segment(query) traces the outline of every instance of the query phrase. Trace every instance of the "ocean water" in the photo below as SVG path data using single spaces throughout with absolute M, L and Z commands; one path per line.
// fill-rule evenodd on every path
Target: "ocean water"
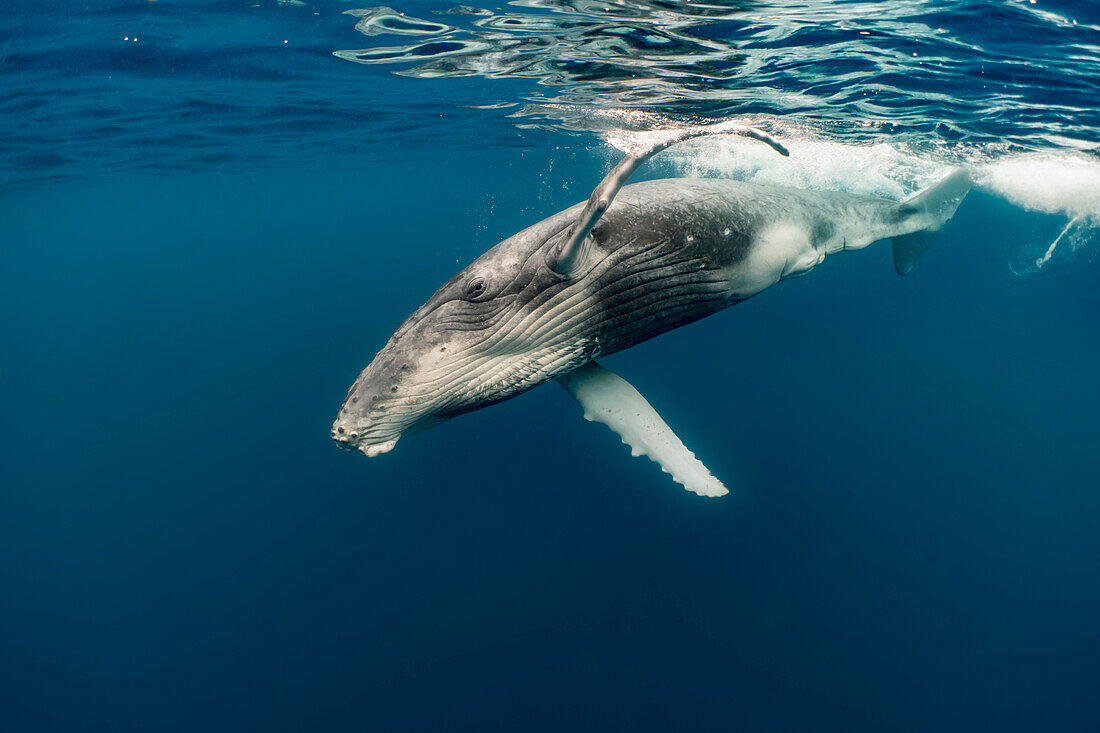
M 1100 730 L 1100 330 L 1100 6 L 1086 0 L 830 2 L 519 0 L 465 7 L 427 1 L 367 9 L 346 1 L 92 0 L 77 3 L 7 0 L 0 23 L 0 731 L 511 731 Z M 604 360 L 632 382 L 732 491 L 722 500 L 690 495 L 595 424 L 553 383 L 403 440 L 392 453 L 371 459 L 337 450 L 328 431 L 347 388 L 400 322 L 443 282 L 499 240 L 586 197 L 607 169 L 649 129 L 730 119 L 762 125 L 789 145 L 789 160 L 754 142 L 711 137 L 668 149 L 635 177 L 708 176 L 902 198 L 964 164 L 977 186 L 910 276 L 896 276 L 887 244 L 831 257 L 810 275 Z

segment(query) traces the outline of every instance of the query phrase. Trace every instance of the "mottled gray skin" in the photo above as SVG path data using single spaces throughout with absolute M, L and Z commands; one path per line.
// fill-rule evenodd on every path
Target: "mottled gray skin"
M 434 296 L 403 323 L 350 389 L 331 432 L 336 441 L 371 454 L 389 449 L 398 437 L 430 427 L 450 417 L 505 400 L 596 358 L 613 353 L 738 303 L 782 278 L 806 272 L 828 252 L 857 247 L 896 233 L 900 216 L 895 202 L 843 194 L 813 192 L 719 180 L 666 179 L 625 186 L 593 230 L 594 251 L 581 275 L 567 279 L 550 268 L 559 241 L 578 218 L 582 204 L 559 213 L 498 244 L 441 287 Z M 793 232 L 807 239 L 800 263 L 770 262 L 777 226 L 783 240 Z M 759 266 L 763 255 L 770 257 L 767 267 Z

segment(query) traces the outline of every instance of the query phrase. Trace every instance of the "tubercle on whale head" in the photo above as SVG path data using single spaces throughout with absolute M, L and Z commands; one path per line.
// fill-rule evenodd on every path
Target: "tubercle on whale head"
M 331 437 L 344 448 L 359 451 L 370 457 L 390 451 L 403 435 L 417 431 L 429 411 L 430 401 L 417 394 L 414 373 L 419 362 L 417 355 L 408 348 L 408 344 L 418 341 L 418 333 L 408 338 L 392 338 L 361 373 L 349 389 L 331 430 Z M 430 343 L 425 340 L 425 346 L 431 348 Z

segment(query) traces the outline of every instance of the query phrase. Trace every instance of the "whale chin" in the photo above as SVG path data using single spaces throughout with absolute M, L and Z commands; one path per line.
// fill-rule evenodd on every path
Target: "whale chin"
M 372 444 L 360 444 L 357 449 L 368 457 L 373 457 L 391 451 L 394 447 L 398 439 L 396 438 L 384 442 Z

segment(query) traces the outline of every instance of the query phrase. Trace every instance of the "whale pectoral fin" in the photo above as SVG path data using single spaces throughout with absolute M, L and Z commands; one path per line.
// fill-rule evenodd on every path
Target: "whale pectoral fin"
M 587 271 L 591 264 L 592 247 L 589 235 L 598 221 L 611 204 L 618 192 L 638 167 L 652 156 L 679 142 L 709 135 L 727 134 L 747 137 L 767 144 L 784 157 L 789 156 L 789 151 L 771 135 L 761 130 L 733 122 L 724 122 L 706 126 L 696 126 L 666 131 L 652 140 L 643 148 L 630 153 L 608 173 L 592 193 L 578 220 L 562 237 L 561 241 L 550 250 L 547 263 L 550 269 L 565 277 L 575 277 Z
M 625 444 L 631 447 L 633 456 L 646 455 L 688 490 L 702 496 L 715 497 L 726 495 L 729 491 L 685 446 L 650 404 L 633 386 L 617 375 L 592 361 L 557 380 L 583 406 L 585 419 L 605 424 L 620 436 Z

